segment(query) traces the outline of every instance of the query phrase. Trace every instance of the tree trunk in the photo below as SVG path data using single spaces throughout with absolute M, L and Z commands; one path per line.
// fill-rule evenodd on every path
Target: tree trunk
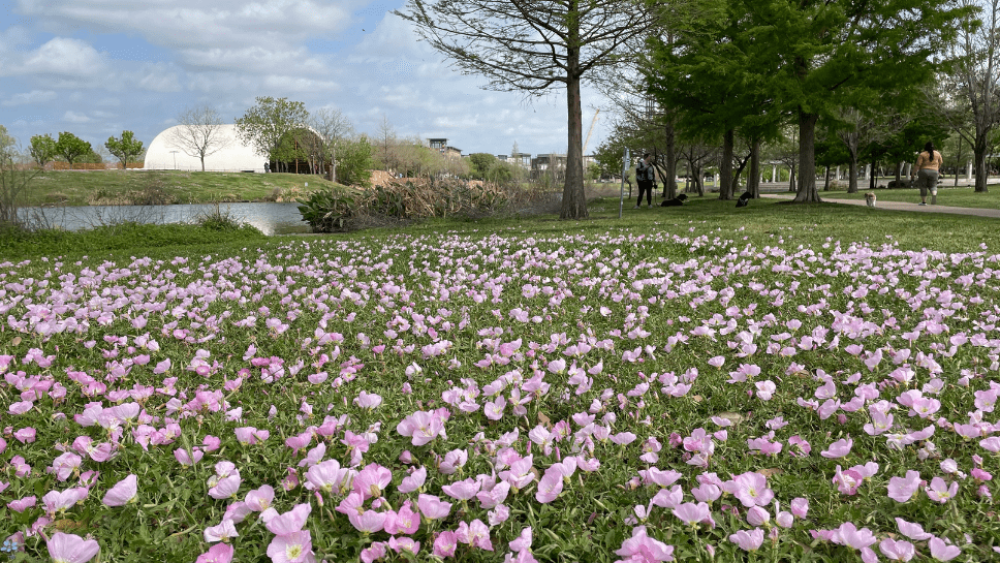
M 981 134 L 977 133 L 974 146 L 975 174 L 975 193 L 988 193 L 988 172 L 986 154 L 988 150 L 988 131 Z
M 850 153 L 848 177 L 849 184 L 847 193 L 858 193 L 858 160 L 856 151 L 849 151 Z
M 760 186 L 760 143 L 759 139 L 754 139 L 751 146 L 750 167 L 750 176 L 747 189 L 750 193 L 752 198 L 760 198 L 759 190 Z
M 666 200 L 675 198 L 677 194 L 676 175 L 677 163 L 678 159 L 676 153 L 676 137 L 674 127 L 671 116 L 668 114 L 664 129 L 665 139 L 665 152 L 666 164 L 663 196 Z
M 735 133 L 733 129 L 729 129 L 724 133 L 722 159 L 720 165 L 720 175 L 719 200 L 729 200 L 733 199 L 733 164 L 734 142 Z
M 962 154 L 962 150 L 963 140 L 960 134 L 958 137 L 958 154 L 956 158 L 956 165 L 954 187 L 958 187 L 959 177 L 961 172 Z
M 871 171 L 869 175 L 869 181 L 870 185 L 869 188 L 873 190 L 877 187 L 878 167 L 878 162 L 876 158 L 871 161 Z
M 823 191 L 830 191 L 831 172 L 831 168 L 828 164 L 825 168 L 825 173 L 824 186 Z
M 200 159 L 201 163 L 201 171 L 204 172 L 205 172 L 205 166 L 204 159 L 204 155 L 201 155 Z
M 572 17 L 568 19 L 568 37 L 566 53 L 567 75 L 568 144 L 564 189 L 560 217 L 562 219 L 583 219 L 588 217 L 586 195 L 583 180 L 582 147 L 582 119 L 579 62 L 580 57 L 579 34 L 579 18 Z M 579 0 L 569 0 L 568 13 L 574 16 L 579 14 Z
M 816 189 L 815 172 L 815 131 L 818 115 L 805 112 L 800 106 L 799 111 L 799 167 L 798 190 L 794 202 L 822 202 Z
M 691 178 L 693 185 L 689 184 L 686 191 L 696 193 L 700 196 L 704 196 L 704 189 L 702 168 L 692 159 L 689 159 L 691 172 Z
M 902 162 L 897 162 L 895 168 L 894 174 L 895 178 L 895 185 L 898 190 L 901 186 L 901 172 L 903 164 Z
M 797 191 L 796 182 L 796 166 L 797 165 L 793 164 L 789 166 L 790 171 L 789 178 L 789 192 L 795 193 Z

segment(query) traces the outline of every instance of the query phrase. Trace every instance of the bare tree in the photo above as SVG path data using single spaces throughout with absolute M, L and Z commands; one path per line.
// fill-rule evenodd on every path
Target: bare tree
M 168 138 L 170 144 L 189 156 L 200 159 L 202 172 L 205 172 L 205 159 L 228 146 L 231 142 L 225 136 L 222 130 L 224 124 L 220 115 L 211 106 L 199 106 L 184 110 L 177 118 L 178 125 Z
M 955 61 L 952 74 L 958 111 L 948 111 L 953 127 L 973 148 L 975 164 L 975 192 L 986 193 L 988 176 L 987 163 L 991 134 L 1000 122 L 1000 0 L 961 0 L 962 7 L 976 7 L 981 10 L 979 20 L 971 16 L 964 21 L 951 58 Z M 971 132 L 961 126 L 971 121 Z
M 489 78 L 488 89 L 525 92 L 527 96 L 542 96 L 552 87 L 565 87 L 567 91 L 568 130 L 567 165 L 560 217 L 564 219 L 587 218 L 583 170 L 582 143 L 581 81 L 603 67 L 613 66 L 636 54 L 623 48 L 629 38 L 645 34 L 652 21 L 645 2 L 629 0 L 407 0 L 408 12 L 394 12 L 417 25 L 418 32 L 436 49 L 450 58 L 466 73 L 484 75 Z
M 839 117 L 850 127 L 838 129 L 837 136 L 847 149 L 849 156 L 849 179 L 847 193 L 858 193 L 858 166 L 859 152 L 862 141 L 866 139 L 874 124 L 874 119 L 857 109 L 848 107 L 841 109 Z
M 383 115 L 383 119 L 378 125 L 376 134 L 377 150 L 377 157 L 380 160 L 384 170 L 388 171 L 395 167 L 396 159 L 394 154 L 394 146 L 397 141 L 395 131 L 385 115 Z
M 311 114 L 310 125 L 320 136 L 323 142 L 322 151 L 322 159 L 324 163 L 328 157 L 331 163 L 328 179 L 336 183 L 336 163 L 338 148 L 353 134 L 353 127 L 351 123 L 339 110 L 330 108 L 322 108 Z
M 25 228 L 30 227 L 29 218 L 24 212 L 23 208 L 27 203 L 26 199 L 30 192 L 32 182 L 41 172 L 41 167 L 34 164 L 29 155 L 18 147 L 17 140 L 9 134 L 4 126 L 0 124 L 0 232 L 9 228 Z

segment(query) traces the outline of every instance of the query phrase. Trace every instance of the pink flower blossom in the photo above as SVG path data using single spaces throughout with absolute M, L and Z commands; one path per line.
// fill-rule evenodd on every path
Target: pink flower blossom
M 475 497 L 479 493 L 482 483 L 472 478 L 457 482 L 450 485 L 446 485 L 442 487 L 442 491 L 449 496 L 458 500 L 465 501 Z
M 103 500 L 104 505 L 113 507 L 122 506 L 130 502 L 135 498 L 137 491 L 137 476 L 131 473 L 129 476 L 115 484 L 106 494 Z
M 958 490 L 958 482 L 952 482 L 950 486 L 940 477 L 934 477 L 928 487 L 924 487 L 929 498 L 934 501 L 943 504 L 956 495 Z
M 852 522 L 844 522 L 836 531 L 835 537 L 844 545 L 857 550 L 868 548 L 878 541 L 868 528 L 858 529 Z
M 98 542 L 95 540 L 86 540 L 74 534 L 67 534 L 60 532 L 55 532 L 47 542 L 48 552 L 55 562 L 60 563 L 85 563 L 97 555 L 100 549 Z
M 310 504 L 298 504 L 290 511 L 273 517 L 266 521 L 266 527 L 270 532 L 280 536 L 299 532 L 304 526 L 312 508 Z
M 752 552 L 760 548 L 764 539 L 764 531 L 758 527 L 751 531 L 740 530 L 728 537 L 729 541 L 737 545 L 741 549 L 745 551 Z
M 733 480 L 731 493 L 746 507 L 759 506 L 767 506 L 774 497 L 774 493 L 767 485 L 767 480 L 763 475 L 753 472 L 748 472 L 738 476 Z
M 958 547 L 947 543 L 941 539 L 933 536 L 928 543 L 931 556 L 935 560 L 944 562 L 952 560 L 961 553 L 961 549 Z
M 696 526 L 700 523 L 712 520 L 711 515 L 711 511 L 708 505 L 703 502 L 697 504 L 693 503 L 682 503 L 672 510 L 674 516 L 689 526 Z
M 312 550 L 310 531 L 297 531 L 290 533 L 276 536 L 268 546 L 266 553 L 274 563 L 312 563 L 315 559 Z
M 904 540 L 894 540 L 891 538 L 884 538 L 879 545 L 879 550 L 889 559 L 895 561 L 910 561 L 915 554 L 915 548 L 913 544 Z
M 16 512 L 20 513 L 27 509 L 36 506 L 36 496 L 30 496 L 8 502 L 7 507 Z
M 222 541 L 227 543 L 229 539 L 239 536 L 233 521 L 229 519 L 224 519 L 218 526 L 207 527 L 204 531 L 204 538 L 206 542 L 211 543 Z
M 896 516 L 895 520 L 898 528 L 901 534 L 915 541 L 923 541 L 933 537 L 933 535 L 925 532 L 923 528 L 918 524 L 908 522 Z
M 218 543 L 205 552 L 199 555 L 195 563 L 231 563 L 234 553 L 234 549 L 230 544 Z
M 839 440 L 830 445 L 828 449 L 821 452 L 821 456 L 828 458 L 839 458 L 847 456 L 851 451 L 853 444 L 853 440 L 849 438 Z
M 445 531 L 437 535 L 434 541 L 432 555 L 443 558 L 448 557 L 453 557 L 456 551 L 458 542 L 457 541 L 455 532 L 449 531 Z
M 621 547 L 614 552 L 627 560 L 636 560 L 650 563 L 674 560 L 673 553 L 673 547 L 648 536 L 645 526 L 636 526 L 632 532 L 632 536 L 624 541 Z
M 371 534 L 381 531 L 384 527 L 386 519 L 386 514 L 373 511 L 374 510 L 367 510 L 359 514 L 356 510 L 348 513 L 348 518 L 351 524 L 359 531 L 365 534 Z
M 245 498 L 246 505 L 252 510 L 258 512 L 262 512 L 270 507 L 273 501 L 274 495 L 274 489 L 269 485 L 264 485 L 258 489 L 248 492 Z
M 441 501 L 438 497 L 424 494 L 420 494 L 418 498 L 418 509 L 425 518 L 432 520 L 443 518 L 449 514 L 452 506 L 451 503 Z
M 919 489 L 921 481 L 919 472 L 911 470 L 907 472 L 905 477 L 891 477 L 888 486 L 888 496 L 898 502 L 906 502 L 910 500 L 915 492 Z

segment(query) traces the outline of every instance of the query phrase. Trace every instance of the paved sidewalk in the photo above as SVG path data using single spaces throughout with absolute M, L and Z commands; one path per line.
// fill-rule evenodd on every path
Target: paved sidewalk
M 880 209 L 932 213 L 939 213 L 985 217 L 1000 218 L 1000 209 L 969 208 L 934 205 L 921 206 L 916 203 L 903 202 L 877 201 L 875 211 Z M 867 206 L 866 202 L 863 200 L 823 198 L 823 203 L 832 203 L 859 206 Z M 762 198 L 785 200 L 790 200 L 794 198 L 794 194 L 761 194 Z

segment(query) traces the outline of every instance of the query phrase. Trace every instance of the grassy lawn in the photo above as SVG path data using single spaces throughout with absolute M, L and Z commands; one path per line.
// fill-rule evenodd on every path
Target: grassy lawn
M 55 553 L 56 559 L 114 561 L 407 561 L 609 563 L 617 561 L 831 562 L 881 559 L 994 561 L 1000 527 L 993 498 L 999 494 L 997 287 L 1000 233 L 995 220 L 763 200 L 741 209 L 706 195 L 678 207 L 618 211 L 618 198 L 594 200 L 587 221 L 560 221 L 555 217 L 429 220 L 410 227 L 324 236 L 266 238 L 249 230 L 230 229 L 215 239 L 196 228 L 127 227 L 119 232 L 69 233 L 0 255 L 0 393 L 5 430 L 0 445 L 0 536 L 17 561 L 44 561 L 61 545 L 77 545 L 78 553 Z
M 1000 208 L 1000 185 L 992 185 L 988 193 L 983 194 L 975 193 L 972 187 L 958 187 L 940 186 L 938 192 L 938 204 L 947 206 L 994 209 Z M 880 201 L 907 202 L 919 203 L 920 198 L 919 189 L 898 189 L 894 190 L 878 189 L 874 191 Z M 821 191 L 819 197 L 833 199 L 849 199 L 862 200 L 869 189 L 865 188 L 854 194 L 849 194 L 844 191 Z
M 281 200 L 288 201 L 316 189 L 340 186 L 314 175 L 282 174 L 266 174 L 166 171 L 46 171 L 35 178 L 28 200 L 30 205 L 58 204 L 77 206 L 111 203 L 122 203 L 126 200 L 147 197 L 155 202 L 172 203 L 201 203 L 272 200 L 276 196 Z

